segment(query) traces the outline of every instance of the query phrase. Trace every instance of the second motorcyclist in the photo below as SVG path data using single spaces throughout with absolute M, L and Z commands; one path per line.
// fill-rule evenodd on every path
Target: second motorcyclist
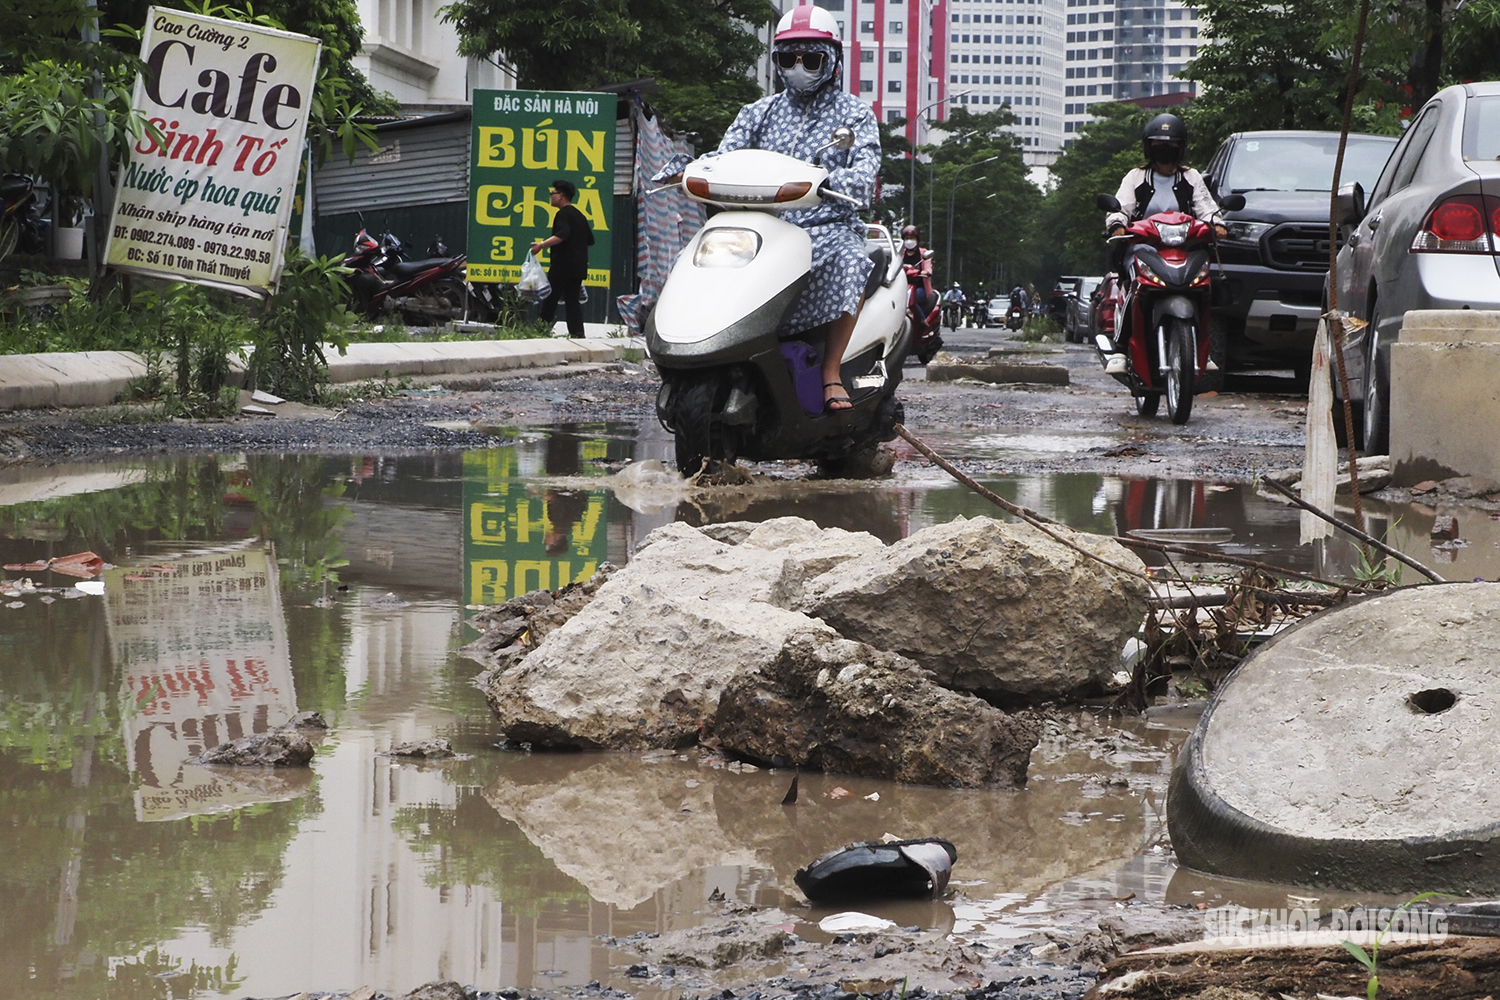
M 1176 115 L 1163 113 L 1152 118 L 1143 131 L 1142 142 L 1145 163 L 1124 175 L 1116 197 L 1121 211 L 1106 214 L 1105 226 L 1111 238 L 1124 236 L 1127 225 L 1159 212 L 1180 211 L 1214 225 L 1218 236 L 1225 233 L 1218 206 L 1199 172 L 1185 164 L 1188 135 L 1185 123 Z M 1105 371 L 1111 375 L 1126 371 L 1124 344 L 1116 342 L 1114 351 L 1106 357 Z M 1120 256 L 1115 257 L 1115 269 L 1119 271 L 1128 266 L 1120 243 Z M 1129 280 L 1122 271 L 1120 281 Z

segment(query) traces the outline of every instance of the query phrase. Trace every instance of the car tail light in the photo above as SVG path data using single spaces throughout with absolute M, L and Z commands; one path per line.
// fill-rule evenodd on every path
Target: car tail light
M 1432 208 L 1409 248 L 1414 252 L 1491 253 L 1493 248 L 1492 231 L 1500 214 L 1500 202 L 1477 195 L 1462 195 L 1447 197 Z

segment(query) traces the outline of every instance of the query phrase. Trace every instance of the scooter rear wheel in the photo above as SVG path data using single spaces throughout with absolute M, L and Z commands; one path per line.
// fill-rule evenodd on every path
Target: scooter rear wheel
M 1176 317 L 1170 317 L 1165 320 L 1167 325 L 1166 334 L 1168 358 L 1166 377 L 1166 398 L 1169 416 L 1173 424 L 1181 425 L 1186 423 L 1190 416 L 1194 393 L 1194 384 L 1197 368 L 1197 349 L 1195 332 L 1189 324 Z

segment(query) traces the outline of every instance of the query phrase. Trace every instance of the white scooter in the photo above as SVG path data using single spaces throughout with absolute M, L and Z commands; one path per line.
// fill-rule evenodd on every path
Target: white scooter
M 690 163 L 682 172 L 681 186 L 690 198 L 726 209 L 713 216 L 678 256 L 645 327 L 648 350 L 664 382 L 656 400 L 659 420 L 675 437 L 677 466 L 687 476 L 742 456 L 751 459 L 808 459 L 821 461 L 825 474 L 845 476 L 879 474 L 877 444 L 895 437 L 892 427 L 905 417 L 895 393 L 910 344 L 907 281 L 891 233 L 880 225 L 867 226 L 866 250 L 875 264 L 864 291 L 863 306 L 841 365 L 842 380 L 853 404 L 850 409 L 825 411 L 821 371 L 826 325 L 780 337 L 778 331 L 811 278 L 811 239 L 803 229 L 777 217 L 778 212 L 814 207 L 824 198 L 853 201 L 822 186 L 829 176 L 824 167 L 766 150 L 740 150 Z M 854 132 L 842 127 L 822 150 L 853 147 Z

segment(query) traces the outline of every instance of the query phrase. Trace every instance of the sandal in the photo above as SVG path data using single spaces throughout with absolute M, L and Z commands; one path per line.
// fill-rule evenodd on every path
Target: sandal
M 842 396 L 827 397 L 825 391 L 825 412 L 841 412 L 853 408 L 852 400 L 845 391 Z M 826 382 L 822 388 L 838 387 L 842 390 L 844 384 L 840 381 Z

